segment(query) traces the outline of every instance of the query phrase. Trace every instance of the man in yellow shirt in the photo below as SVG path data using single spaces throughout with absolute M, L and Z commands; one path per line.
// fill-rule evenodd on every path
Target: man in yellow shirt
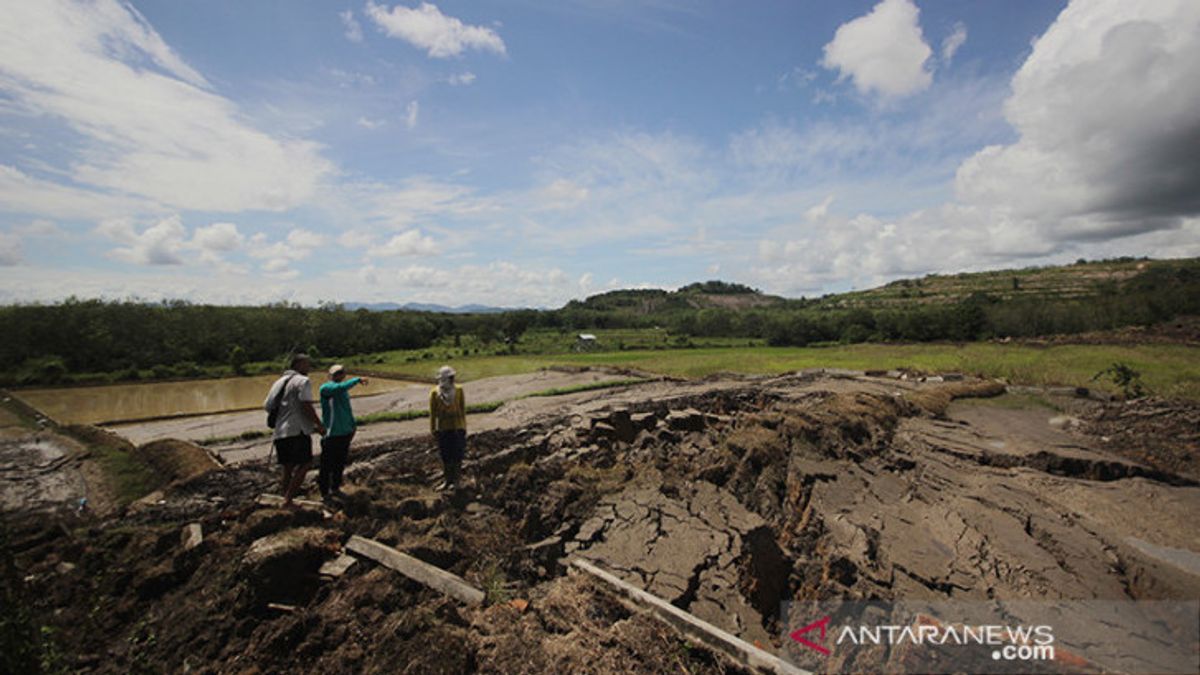
M 440 368 L 438 372 L 438 385 L 430 393 L 430 417 L 431 431 L 437 442 L 440 456 L 444 469 L 443 489 L 452 489 L 457 486 L 466 449 L 466 412 L 465 399 L 462 387 L 455 384 L 455 371 L 447 365 Z

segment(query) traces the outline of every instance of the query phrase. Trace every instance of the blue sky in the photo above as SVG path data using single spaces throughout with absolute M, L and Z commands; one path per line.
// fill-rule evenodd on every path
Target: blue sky
M 1200 256 L 1200 152 L 1200 95 L 1200 4 L 1192 0 L 727 2 L 561 0 L 488 2 L 237 2 L 0 0 L 6 18 L 0 30 L 0 302 L 50 301 L 66 297 L 173 298 L 222 303 L 380 301 L 551 307 L 614 287 L 667 287 L 718 277 L 793 297 L 868 286 L 905 276 L 1052 263 L 1117 255 Z

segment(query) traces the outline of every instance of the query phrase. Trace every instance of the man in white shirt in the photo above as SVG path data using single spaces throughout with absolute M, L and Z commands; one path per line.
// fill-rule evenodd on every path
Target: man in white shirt
M 279 463 L 283 469 L 281 489 L 287 507 L 293 506 L 293 498 L 299 489 L 312 462 L 312 433 L 324 434 L 325 430 L 315 409 L 311 381 L 307 376 L 312 366 L 310 358 L 305 354 L 297 354 L 292 359 L 291 366 L 273 385 L 263 406 L 269 413 L 274 407 L 278 409 L 273 437 L 273 441 Z

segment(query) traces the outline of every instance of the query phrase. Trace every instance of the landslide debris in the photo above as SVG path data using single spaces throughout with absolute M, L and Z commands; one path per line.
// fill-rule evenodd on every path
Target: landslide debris
M 638 400 L 626 392 L 610 406 L 472 435 L 467 487 L 455 494 L 437 494 L 438 462 L 422 439 L 399 440 L 360 452 L 347 474 L 347 497 L 339 508 L 286 510 L 255 505 L 257 494 L 275 488 L 274 467 L 248 466 L 195 475 L 117 518 L 77 521 L 7 520 L 6 582 L 37 624 L 51 629 L 42 640 L 67 668 L 87 671 L 314 672 L 741 672 L 736 660 L 696 644 L 565 567 L 570 555 L 587 558 L 624 579 L 748 641 L 777 651 L 788 626 L 780 617 L 780 602 L 805 599 L 1174 598 L 1200 594 L 1200 577 L 1188 571 L 1186 552 L 1200 550 L 1193 522 L 1200 491 L 1169 471 L 1110 453 L 1066 432 L 973 426 L 946 413 L 953 398 L 999 394 L 999 384 L 971 382 L 927 384 L 845 376 L 834 380 L 805 377 L 731 381 L 703 392 Z M 374 539 L 463 578 L 486 593 L 484 606 L 471 609 L 363 559 L 337 577 L 319 573 L 353 534 Z M 189 522 L 203 527 L 204 543 L 186 551 L 179 537 Z M 1141 469 L 1095 481 L 1095 467 L 1114 463 Z M 1034 447 L 1073 461 L 1056 464 L 1032 460 Z

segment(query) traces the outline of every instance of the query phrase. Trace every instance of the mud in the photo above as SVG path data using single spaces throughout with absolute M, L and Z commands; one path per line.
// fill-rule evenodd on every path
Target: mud
M 509 424 L 472 434 L 466 487 L 453 494 L 436 493 L 439 465 L 424 439 L 399 437 L 366 446 L 348 471 L 347 498 L 337 509 L 288 511 L 255 506 L 255 496 L 276 486 L 273 468 L 253 463 L 191 478 L 117 516 L 83 525 L 8 518 L 6 548 L 20 595 L 67 667 L 86 671 L 313 672 L 741 672 L 737 662 L 692 642 L 564 566 L 571 556 L 581 556 L 707 621 L 774 652 L 782 646 L 780 601 L 837 598 L 904 599 L 1174 599 L 1200 596 L 1198 511 L 1200 491 L 1191 473 L 1112 449 L 1082 419 L 1106 420 L 1111 406 L 1080 410 L 1080 424 L 1053 424 L 1051 413 L 959 404 L 952 399 L 998 393 L 991 383 L 926 384 L 843 374 L 808 373 L 789 377 L 657 384 L 548 400 L 539 407 L 496 411 Z M 335 579 L 318 573 L 352 534 L 373 538 L 466 579 L 487 593 L 484 607 L 468 608 L 363 559 Z M 190 521 L 203 525 L 204 543 L 185 551 L 180 533 Z M 1195 406 L 1175 402 L 1171 418 L 1195 414 Z

